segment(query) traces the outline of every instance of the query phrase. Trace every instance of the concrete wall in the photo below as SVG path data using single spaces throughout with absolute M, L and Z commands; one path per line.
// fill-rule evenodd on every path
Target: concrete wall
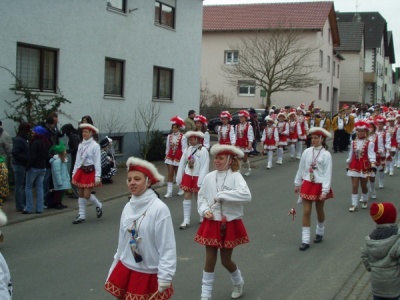
M 341 101 L 348 102 L 362 102 L 363 98 L 363 53 L 346 53 L 342 52 L 341 54 L 345 59 L 341 65 L 341 93 L 340 95 Z

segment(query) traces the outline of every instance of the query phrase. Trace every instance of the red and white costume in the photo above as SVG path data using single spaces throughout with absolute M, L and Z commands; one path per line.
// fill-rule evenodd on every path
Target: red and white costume
M 270 125 L 264 128 L 262 136 L 261 141 L 264 147 L 264 149 L 269 150 L 275 150 L 277 147 L 279 140 L 279 136 L 277 127 L 274 125 Z
M 206 132 L 203 132 L 204 136 L 203 138 L 200 138 L 200 144 L 206 148 L 208 151 L 210 148 L 210 136 L 208 131 L 204 131 Z M 196 115 L 194 119 L 195 122 L 199 122 L 203 125 L 202 126 L 206 127 L 208 123 L 208 121 L 206 117 L 202 115 Z
M 349 150 L 349 156 L 347 162 L 349 165 L 347 175 L 353 177 L 360 177 L 365 178 L 369 176 L 371 172 L 371 163 L 376 163 L 376 157 L 374 149 L 374 143 L 365 138 L 365 139 L 357 139 L 351 142 L 351 146 Z
M 187 142 L 182 133 L 178 131 L 174 133 L 175 132 L 170 133 L 167 137 L 166 145 L 165 160 L 165 164 L 173 165 L 174 166 L 178 166 L 183 153 L 187 147 Z M 177 116 L 173 116 L 170 120 L 172 124 L 177 126 L 181 130 L 185 129 L 185 124 L 184 120 Z
M 234 126 L 233 126 L 229 124 L 225 125 L 223 124 L 219 127 L 218 132 L 218 142 L 219 144 L 230 145 L 235 145 L 236 143 L 236 139 L 235 130 Z M 233 120 L 231 114 L 227 111 L 222 111 L 220 115 L 220 119 L 226 118 L 229 121 Z
M 252 143 L 254 139 L 254 135 L 252 125 L 248 122 L 244 123 L 240 123 L 236 125 L 235 133 L 236 137 L 236 144 L 234 144 L 244 152 L 249 152 L 252 150 L 248 149 L 248 147 L 253 144 Z
M 278 120 L 277 127 L 279 136 L 279 140 L 278 145 L 280 146 L 284 146 L 288 144 L 287 141 L 288 141 L 289 131 L 289 125 L 286 120 L 282 120 L 284 121 Z M 281 116 L 281 112 L 278 116 L 278 119 L 280 114 Z

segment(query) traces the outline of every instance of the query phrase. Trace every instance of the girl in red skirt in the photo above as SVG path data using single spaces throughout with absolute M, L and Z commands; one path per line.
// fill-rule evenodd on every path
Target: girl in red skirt
M 279 142 L 279 137 L 278 130 L 275 125 L 275 120 L 276 116 L 275 114 L 271 114 L 266 117 L 265 120 L 267 124 L 267 125 L 263 131 L 263 132 L 261 140 L 264 150 L 264 154 L 266 151 L 268 156 L 267 161 L 267 169 L 271 169 L 272 167 L 273 151 L 276 150 L 278 142 Z
M 239 117 L 240 123 L 236 125 L 235 131 L 236 139 L 236 147 L 237 147 L 244 152 L 243 160 L 243 164 L 247 166 L 247 171 L 244 175 L 248 177 L 251 173 L 250 161 L 248 159 L 249 152 L 253 149 L 252 145 L 254 138 L 254 133 L 253 128 L 249 122 L 250 116 L 249 112 L 245 110 L 241 110 L 238 115 Z
M 302 243 L 299 250 L 304 251 L 310 247 L 310 234 L 312 203 L 314 202 L 316 207 L 318 223 L 316 229 L 316 236 L 313 243 L 321 243 L 324 233 L 324 225 L 325 217 L 324 208 L 325 200 L 333 198 L 333 193 L 331 189 L 332 167 L 332 158 L 330 153 L 326 148 L 326 138 L 331 136 L 329 132 L 322 128 L 318 127 L 313 127 L 309 132 L 311 135 L 311 143 L 312 147 L 306 149 L 302 154 L 298 170 L 294 181 L 295 185 L 294 190 L 295 194 L 300 192 L 301 202 L 303 204 L 302 237 Z
M 218 130 L 218 143 L 220 144 L 235 145 L 236 141 L 236 136 L 234 130 L 234 126 L 229 124 L 229 121 L 232 121 L 232 115 L 227 111 L 222 111 L 220 115 L 220 119 L 222 123 Z
M 198 212 L 204 219 L 195 237 L 195 241 L 206 246 L 206 260 L 203 274 L 201 299 L 206 300 L 211 299 L 212 289 L 214 278 L 214 271 L 218 253 L 220 249 L 221 263 L 229 272 L 233 285 L 233 291 L 230 297 L 235 299 L 240 297 L 243 292 L 244 281 L 240 271 L 235 263 L 231 259 L 234 248 L 239 245 L 248 243 L 249 239 L 245 228 L 242 221 L 243 215 L 243 204 L 247 203 L 251 201 L 251 194 L 246 182 L 240 173 L 240 160 L 244 155 L 243 151 L 231 145 L 222 145 L 216 144 L 211 149 L 211 154 L 214 155 L 214 163 L 216 170 L 207 174 L 199 192 L 198 205 Z
M 294 160 L 296 149 L 296 145 L 299 139 L 299 136 L 303 135 L 302 134 L 302 130 L 299 122 L 297 121 L 296 116 L 296 111 L 293 107 L 288 115 L 289 119 L 288 123 L 289 125 L 289 135 L 287 141 L 290 148 L 290 158 Z
M 167 188 L 167 192 L 164 196 L 164 198 L 168 198 L 172 197 L 173 189 L 173 180 L 174 176 L 177 172 L 180 160 L 184 151 L 186 150 L 187 146 L 187 142 L 183 134 L 179 131 L 185 129 L 185 124 L 184 120 L 177 116 L 173 116 L 170 120 L 172 124 L 171 129 L 171 133 L 168 135 L 166 143 L 166 150 L 165 163 L 168 169 Z M 184 194 L 183 190 L 179 189 L 178 195 L 182 195 Z
M 288 143 L 287 141 L 289 134 L 289 125 L 287 121 L 286 120 L 286 115 L 283 110 L 277 115 L 278 121 L 277 126 L 278 130 L 279 138 L 277 154 L 278 158 L 276 163 L 282 165 L 283 161 L 283 149 L 285 145 L 286 147 Z
M 161 183 L 165 180 L 153 164 L 138 158 L 130 157 L 127 162 L 128 171 L 127 184 L 132 196 L 124 208 L 121 217 L 119 233 L 118 246 L 105 286 L 105 290 L 119 299 L 137 299 L 146 300 L 150 299 L 159 300 L 170 299 L 173 294 L 172 282 L 176 269 L 176 245 L 172 221 L 169 209 L 159 198 L 155 191 L 151 189 L 152 185 Z
M 74 167 L 72 174 L 72 184 L 78 188 L 78 195 L 79 215 L 73 222 L 73 224 L 77 224 L 84 223 L 86 218 L 86 203 L 88 199 L 90 201 L 95 205 L 97 218 L 99 218 L 103 215 L 101 202 L 91 193 L 93 187 L 101 185 L 101 152 L 99 144 L 93 139 L 93 134 L 98 134 L 98 129 L 90 123 L 79 124 L 82 131 L 82 142 L 79 144 Z
M 364 121 L 358 121 L 353 125 L 357 135 L 356 139 L 352 141 L 349 151 L 349 156 L 347 160 L 348 167 L 347 176 L 351 177 L 352 185 L 351 205 L 349 209 L 350 212 L 354 212 L 357 210 L 358 202 L 358 189 L 361 184 L 362 200 L 365 204 L 361 207 L 367 208 L 368 194 L 367 180 L 372 172 L 376 173 L 376 158 L 374 142 L 368 141 L 368 136 L 370 125 Z
M 189 143 L 189 147 L 185 151 L 181 159 L 177 174 L 177 183 L 184 191 L 183 211 L 184 219 L 179 228 L 183 230 L 188 228 L 190 224 L 191 206 L 192 202 L 191 202 L 193 195 L 197 198 L 197 194 L 209 169 L 209 154 L 206 148 L 201 145 L 201 141 L 204 137 L 204 134 L 200 131 L 188 131 L 185 136 Z

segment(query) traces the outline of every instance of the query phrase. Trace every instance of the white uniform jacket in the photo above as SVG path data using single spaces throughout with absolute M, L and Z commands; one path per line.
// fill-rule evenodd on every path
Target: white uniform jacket
M 221 206 L 222 208 L 222 214 L 227 217 L 227 221 L 231 221 L 237 219 L 241 219 L 243 216 L 243 204 L 247 203 L 251 201 L 251 193 L 246 182 L 240 173 L 241 172 L 233 172 L 229 169 L 227 172 L 213 171 L 207 174 L 198 195 L 198 212 L 202 217 L 206 211 L 211 211 L 214 216 L 214 220 L 221 220 Z M 216 180 L 217 173 L 222 173 L 227 174 L 223 184 L 222 190 L 218 191 Z
M 332 158 L 330 152 L 321 146 L 317 147 L 311 147 L 306 149 L 302 154 L 298 170 L 294 182 L 295 186 L 301 186 L 304 179 L 311 182 L 309 169 L 310 169 L 314 158 L 316 164 L 316 168 L 313 171 L 315 183 L 322 183 L 322 193 L 327 194 L 329 193 L 331 187 L 332 171 Z
M 73 172 L 73 176 L 76 172 L 83 164 L 85 166 L 94 165 L 95 169 L 95 177 L 101 177 L 101 150 L 99 144 L 91 138 L 87 139 L 89 140 L 84 140 L 79 144 L 74 167 Z
M 159 199 L 153 190 L 149 189 L 138 197 L 133 196 L 124 208 L 121 217 L 117 252 L 114 256 L 114 261 L 109 272 L 109 276 L 119 260 L 128 268 L 135 271 L 148 274 L 157 274 L 159 281 L 171 282 L 175 274 L 176 268 L 176 245 L 172 221 L 169 209 L 164 202 Z M 132 228 L 134 220 L 136 223 L 136 228 L 138 235 L 142 239 L 138 246 L 139 253 L 144 258 L 140 263 L 135 262 L 129 243 L 132 234 L 127 230 Z
M 208 150 L 204 147 L 199 148 L 197 144 L 196 146 L 189 146 L 183 154 L 182 158 L 181 158 L 178 170 L 176 177 L 176 181 L 179 186 L 182 182 L 183 174 L 186 174 L 190 176 L 198 176 L 198 187 L 200 188 L 204 179 L 204 178 L 209 171 L 209 155 Z M 188 167 L 188 158 L 193 155 L 194 161 L 194 165 L 192 169 Z
M 2 254 L 0 252 L 0 299 L 3 300 L 11 300 L 12 298 L 13 287 L 12 285 L 10 272 L 7 264 Z

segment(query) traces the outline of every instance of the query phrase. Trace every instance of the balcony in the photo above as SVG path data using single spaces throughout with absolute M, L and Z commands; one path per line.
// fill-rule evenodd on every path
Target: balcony
M 376 83 L 377 81 L 377 75 L 373 72 L 365 72 L 363 75 L 363 79 L 364 83 Z

